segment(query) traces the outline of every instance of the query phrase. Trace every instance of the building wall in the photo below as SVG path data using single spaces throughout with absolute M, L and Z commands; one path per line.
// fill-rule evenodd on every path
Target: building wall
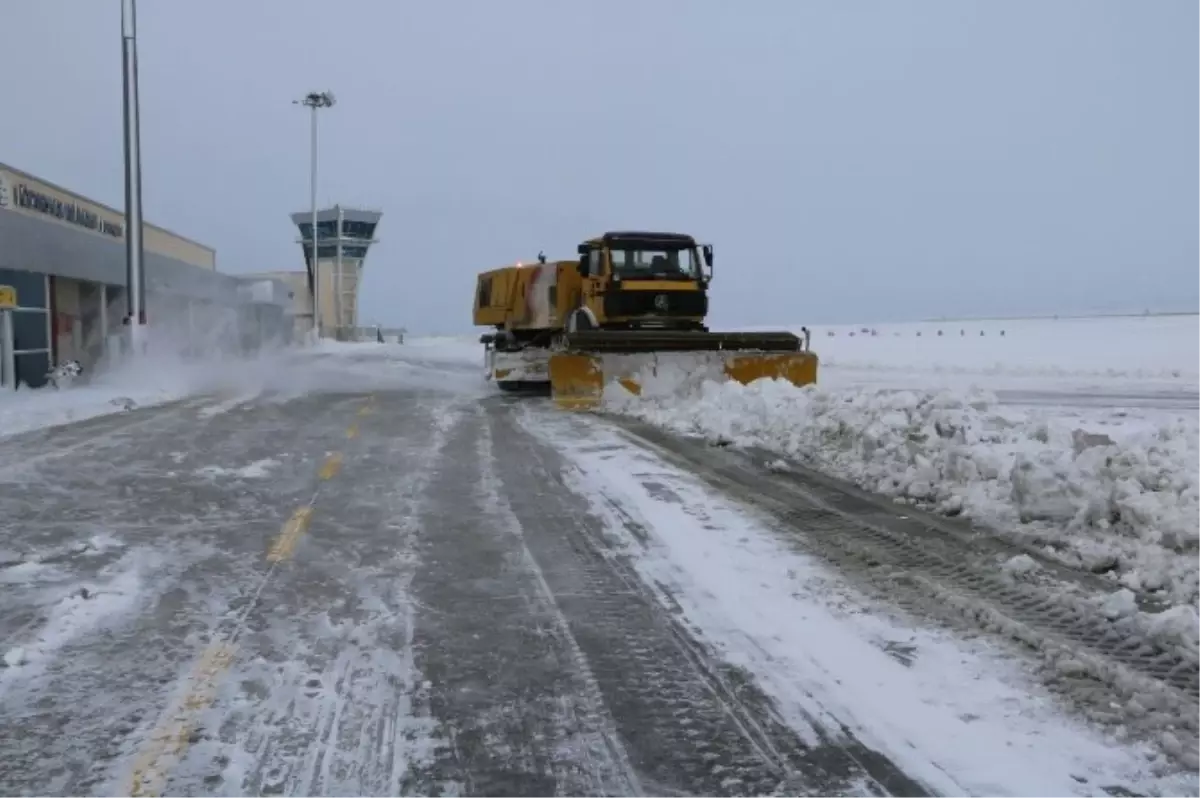
M 312 305 L 307 283 L 306 273 L 302 271 L 272 271 L 262 272 L 239 276 L 244 280 L 256 280 L 260 279 L 273 280 L 281 283 L 286 290 L 292 314 L 299 316 L 312 316 Z
M 358 327 L 359 322 L 357 309 L 362 260 L 343 258 L 343 278 L 340 285 L 345 303 L 343 324 L 339 325 L 336 304 L 336 292 L 339 286 L 336 261 L 323 259 L 318 262 L 318 298 L 321 311 L 321 321 L 327 336 L 332 337 L 339 326 L 350 328 Z M 312 324 L 312 302 L 307 281 L 307 274 L 303 271 L 276 271 L 243 276 L 243 278 L 269 278 L 279 280 L 287 284 L 292 294 L 292 313 L 299 323 L 303 319 L 306 328 Z
M 118 242 L 124 247 L 125 234 L 123 214 L 108 206 L 93 201 L 0 163 L 0 209 L 70 229 L 98 239 Z M 215 250 L 151 224 L 143 224 L 143 251 L 212 271 L 216 269 Z
M 349 258 L 343 258 L 341 280 L 338 279 L 337 260 L 323 259 L 318 261 L 318 274 L 320 279 L 318 300 L 323 328 L 332 336 L 334 330 L 340 327 L 352 328 L 358 326 L 358 292 L 363 261 Z M 342 298 L 342 319 L 338 317 L 337 295 L 340 291 Z
M 54 346 L 58 362 L 83 359 L 83 335 L 81 305 L 81 286 L 88 284 L 68 278 L 51 278 L 51 317 Z
M 42 385 L 50 365 L 77 358 L 87 367 L 113 346 L 113 336 L 124 332 L 126 264 L 124 219 L 117 211 L 0 164 L 0 284 L 15 287 L 19 304 L 13 320 L 18 380 L 33 387 Z M 143 243 L 147 321 L 160 338 L 200 352 L 242 352 L 291 337 L 290 300 L 282 285 L 265 281 L 251 287 L 237 277 L 215 271 L 215 250 L 147 224 Z
M 292 320 L 293 337 L 297 340 L 303 339 L 311 331 L 313 323 L 312 303 L 305 271 L 273 271 L 244 275 L 242 279 L 268 279 L 277 281 L 285 287 L 291 304 L 288 313 Z
M 124 285 L 126 258 L 124 240 L 71 225 L 0 207 L 0 269 L 14 269 L 114 285 Z M 144 262 L 147 294 L 178 294 L 211 299 L 228 299 L 236 294 L 238 282 L 235 278 L 145 249 Z

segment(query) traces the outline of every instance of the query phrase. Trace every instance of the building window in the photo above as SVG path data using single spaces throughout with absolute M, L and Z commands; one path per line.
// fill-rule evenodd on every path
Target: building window
M 15 362 L 16 382 L 18 386 L 24 385 L 33 388 L 41 388 L 48 382 L 47 375 L 50 369 L 50 360 L 48 351 L 19 354 L 15 355 Z
M 45 310 L 47 306 L 47 293 L 46 276 L 42 274 L 16 270 L 0 269 L 0 285 L 8 285 L 13 287 L 17 293 L 19 307 Z
M 13 325 L 14 347 L 15 351 L 49 350 L 49 320 L 47 311 L 33 309 L 19 308 L 13 312 Z

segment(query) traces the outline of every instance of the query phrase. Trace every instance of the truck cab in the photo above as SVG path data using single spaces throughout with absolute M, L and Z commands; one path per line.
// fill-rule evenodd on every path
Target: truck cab
M 699 245 L 691 236 L 677 233 L 626 231 L 609 232 L 580 244 L 578 270 L 582 283 L 577 306 L 569 326 L 573 328 L 706 330 L 704 319 L 708 312 L 707 287 L 712 278 L 713 253 L 711 245 Z

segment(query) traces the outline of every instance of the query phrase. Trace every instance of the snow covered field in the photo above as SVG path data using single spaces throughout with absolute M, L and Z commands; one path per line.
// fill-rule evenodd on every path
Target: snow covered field
M 1096 378 L 1165 381 L 1182 381 L 1195 389 L 1200 370 L 1200 347 L 1197 316 L 1166 316 L 959 321 L 813 326 L 812 348 L 820 354 L 831 375 L 843 379 L 847 372 L 909 373 L 987 377 L 1048 377 L 1083 385 Z M 799 330 L 798 326 L 785 325 L 785 329 Z
M 965 515 L 1070 563 L 1107 575 L 1132 591 L 1152 593 L 1183 608 L 1168 616 L 1172 629 L 1196 642 L 1198 514 L 1197 317 L 1184 317 L 935 323 L 865 326 L 813 329 L 813 348 L 823 359 L 817 387 L 806 389 L 764 382 L 750 386 L 706 382 L 690 374 L 658 374 L 636 400 L 615 385 L 608 391 L 608 407 L 679 431 L 739 445 L 765 448 L 850 480 L 867 489 L 954 515 Z

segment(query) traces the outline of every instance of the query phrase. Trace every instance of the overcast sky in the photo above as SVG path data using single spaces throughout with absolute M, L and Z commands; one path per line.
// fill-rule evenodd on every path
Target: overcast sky
M 219 268 L 232 273 L 303 267 L 288 213 L 308 208 L 308 112 L 290 103 L 308 90 L 334 90 L 339 104 L 322 116 L 320 201 L 381 209 L 380 242 L 368 258 L 360 306 L 361 319 L 431 332 L 468 331 L 475 272 L 545 252 L 572 258 L 577 241 L 610 228 L 683 230 L 714 244 L 717 253 L 712 305 L 715 325 L 888 321 L 932 317 L 1156 308 L 1195 309 L 1199 303 L 1198 12 L 1195 0 L 1015 0 L 840 3 L 833 0 L 435 0 L 141 0 L 138 8 L 146 219 L 216 247 Z M 0 120 L 0 159 L 120 208 L 122 179 L 119 0 L 2 0 L 6 98 Z

